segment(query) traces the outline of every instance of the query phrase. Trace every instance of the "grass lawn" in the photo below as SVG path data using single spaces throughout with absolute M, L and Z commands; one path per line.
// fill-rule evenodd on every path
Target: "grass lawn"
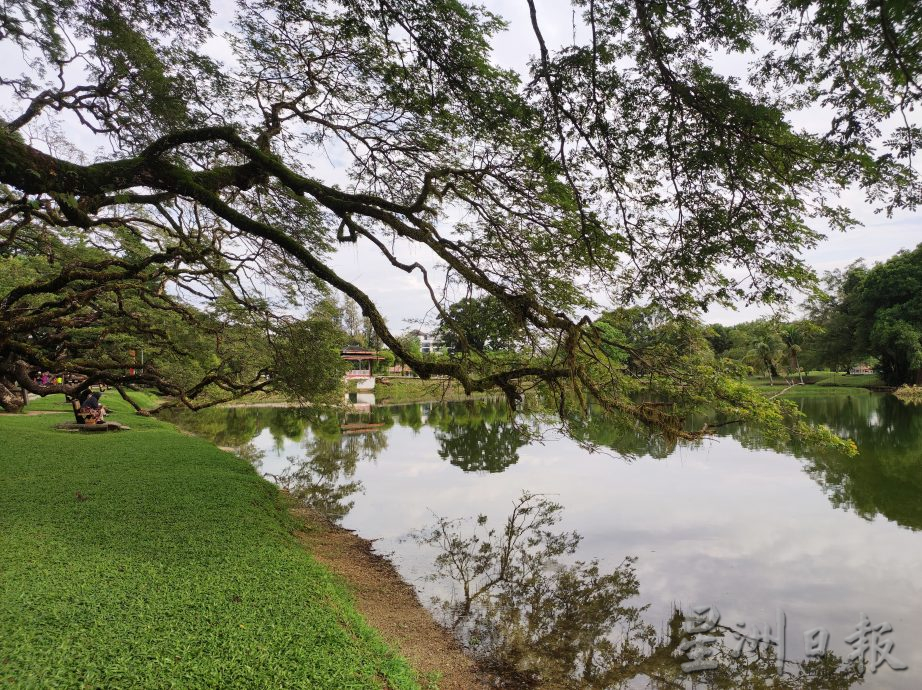
M 296 527 L 281 494 L 246 462 L 156 420 L 139 417 L 112 390 L 103 400 L 116 411 L 111 418 L 129 424 L 133 431 L 92 434 L 56 432 L 51 427 L 61 421 L 72 421 L 72 415 L 0 416 L 0 684 L 12 687 L 165 688 L 419 688 L 413 670 L 357 615 L 345 587 L 299 546 L 292 532 Z M 29 409 L 68 409 L 62 398 L 43 400 Z
M 835 386 L 824 386 L 813 384 L 798 385 L 788 388 L 788 384 L 774 386 L 757 382 L 751 384 L 755 389 L 767 395 L 779 395 L 783 397 L 828 396 L 836 396 L 840 395 L 849 396 L 870 396 L 873 392 L 867 388 L 859 387 Z
M 841 372 L 819 371 L 809 372 L 810 379 L 815 381 L 816 385 L 821 386 L 843 386 L 850 387 L 881 386 L 886 386 L 886 384 L 876 373 L 868 374 L 846 374 Z
M 775 378 L 772 383 L 767 376 L 753 376 L 747 378 L 747 382 L 755 388 L 769 395 L 781 393 L 782 397 L 805 396 L 845 395 L 860 396 L 869 395 L 872 388 L 885 386 L 884 382 L 875 374 L 859 375 L 852 375 L 828 371 L 811 371 L 804 374 L 805 385 L 797 385 L 789 388 L 790 380 L 783 378 Z
M 378 404 L 438 401 L 451 401 L 490 397 L 490 394 L 476 393 L 471 396 L 467 396 L 460 384 L 456 380 L 440 379 L 434 379 L 424 380 L 413 377 L 377 377 L 374 392 Z M 498 394 L 494 390 L 493 395 Z

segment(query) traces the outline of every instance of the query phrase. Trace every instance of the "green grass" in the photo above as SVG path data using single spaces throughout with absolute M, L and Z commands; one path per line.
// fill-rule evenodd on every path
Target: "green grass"
M 843 395 L 862 396 L 870 394 L 870 388 L 885 386 L 884 382 L 875 374 L 859 375 L 851 375 L 826 371 L 812 371 L 804 374 L 805 385 L 797 385 L 786 390 L 790 385 L 790 380 L 783 378 L 774 378 L 772 383 L 767 376 L 754 376 L 746 378 L 749 384 L 768 395 L 780 394 L 784 397 L 793 397 L 835 395 Z
M 476 394 L 468 397 L 459 383 L 453 380 L 437 379 L 424 380 L 411 377 L 390 377 L 385 379 L 377 378 L 374 392 L 377 403 L 403 403 L 435 401 L 439 400 L 452 401 L 489 397 L 489 394 Z M 494 396 L 498 391 L 493 391 Z
M 883 386 L 887 384 L 876 374 L 860 374 L 852 375 L 839 372 L 818 371 L 809 373 L 810 379 L 814 381 L 816 385 L 829 387 L 840 386 L 852 387 Z
M 0 415 L 0 684 L 18 687 L 163 688 L 418 688 L 414 673 L 357 614 L 343 584 L 313 560 L 291 533 L 295 526 L 280 493 L 243 460 L 219 450 L 203 440 L 180 434 L 168 424 L 130 414 L 127 404 L 111 394 L 103 401 L 114 409 L 111 418 L 130 424 L 132 431 L 95 434 L 68 433 L 51 430 L 65 415 Z M 61 398 L 45 400 L 32 408 L 68 410 Z
M 839 386 L 822 386 L 814 384 L 797 385 L 785 390 L 787 385 L 770 385 L 759 383 L 751 383 L 755 389 L 767 395 L 775 395 L 779 394 L 784 397 L 827 396 L 866 396 L 872 394 L 868 388 Z

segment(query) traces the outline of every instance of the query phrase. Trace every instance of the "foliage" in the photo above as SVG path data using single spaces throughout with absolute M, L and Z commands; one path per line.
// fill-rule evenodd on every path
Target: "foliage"
M 365 325 L 355 302 L 349 298 L 345 298 L 341 309 L 342 315 L 342 329 L 347 336 L 348 344 L 363 347 L 368 345 L 366 338 Z
M 458 383 L 450 379 L 436 379 L 426 380 L 410 377 L 389 377 L 377 379 L 375 391 L 376 401 L 380 403 L 395 404 L 417 402 L 462 400 L 470 399 Z M 473 397 L 482 397 L 486 394 L 478 394 Z
M 182 264 L 215 260 L 177 247 L 162 252 L 141 243 L 127 241 L 121 230 L 111 237 L 121 243 L 121 249 L 91 247 L 83 241 L 69 242 L 59 237 L 44 223 L 9 229 L 6 256 L 0 255 L 0 312 L 4 317 L 0 326 L 0 402 L 10 411 L 21 406 L 18 388 L 42 395 L 63 392 L 72 395 L 94 383 L 151 387 L 190 406 L 207 405 L 252 391 L 277 387 L 319 397 L 330 390 L 329 382 L 318 380 L 318 367 L 325 366 L 327 375 L 341 368 L 320 350 L 312 366 L 295 370 L 276 344 L 290 339 L 297 326 L 292 320 L 277 319 L 263 301 L 239 298 L 227 285 L 234 268 L 203 277 Z M 41 383 L 39 373 L 43 371 L 66 378 L 62 385 Z M 200 305 L 204 296 L 208 298 L 204 310 Z
M 922 382 L 922 270 L 922 245 L 911 251 L 904 251 L 869 269 L 860 264 L 854 264 L 843 273 L 827 275 L 830 296 L 812 305 L 812 310 L 821 320 L 826 334 L 821 338 L 829 358 L 849 362 L 870 357 L 877 358 L 880 376 L 890 385 Z
M 705 337 L 708 341 L 716 357 L 723 357 L 733 346 L 733 339 L 731 333 L 731 329 L 721 324 L 709 324 L 705 333 Z
M 234 24 L 224 46 L 232 57 L 219 64 L 206 53 L 216 38 L 208 0 L 112 3 L 80 0 L 52 4 L 36 0 L 12 4 L 1 11 L 2 40 L 12 49 L 0 81 L 12 113 L 0 128 L 0 257 L 31 235 L 31 256 L 42 255 L 43 240 L 103 247 L 124 264 L 113 278 L 126 290 L 151 277 L 162 279 L 161 297 L 186 289 L 208 303 L 225 295 L 254 317 L 251 326 L 273 334 L 277 315 L 333 289 L 349 296 L 384 345 L 422 377 L 449 376 L 470 393 L 498 388 L 514 407 L 540 382 L 559 410 L 588 398 L 673 436 L 694 434 L 683 425 L 686 412 L 702 401 L 742 415 L 760 415 L 766 408 L 723 397 L 734 388 L 724 364 L 708 361 L 686 322 L 647 355 L 628 331 L 610 332 L 582 316 L 600 293 L 617 305 L 650 304 L 680 316 L 737 299 L 775 304 L 814 278 L 798 255 L 821 239 L 807 222 L 814 217 L 837 229 L 853 224 L 835 196 L 855 182 L 879 208 L 913 207 L 920 189 L 910 162 L 920 132 L 909 124 L 884 133 L 892 116 L 918 104 L 918 8 L 912 3 L 882 5 L 878 13 L 861 3 L 787 0 L 768 6 L 720 0 L 701 6 L 679 2 L 572 1 L 584 38 L 553 50 L 544 39 L 537 3 L 528 0 L 535 51 L 526 80 L 494 64 L 490 50 L 505 22 L 488 10 L 459 0 L 240 1 L 235 4 Z M 447 309 L 447 294 L 481 294 L 496 300 L 524 337 L 514 359 L 468 352 L 448 361 L 424 357 L 394 336 L 368 292 L 333 269 L 328 256 L 342 242 L 365 242 L 398 271 L 419 275 L 437 311 Z M 258 372 L 244 384 L 238 351 L 229 372 L 203 368 L 202 389 L 214 384 L 230 397 L 267 380 Z M 48 354 L 24 352 L 19 334 L 0 360 L 17 371 L 46 366 Z M 77 121 L 91 144 L 113 144 L 90 163 L 59 129 Z M 642 372 L 663 396 L 656 408 L 631 401 L 631 378 Z M 812 107 L 831 119 L 816 132 L 796 130 L 788 116 Z M 308 165 L 333 147 L 340 153 L 347 183 Z M 718 73 L 712 65 L 717 55 L 749 62 L 748 82 Z M 70 322 L 57 325 L 65 335 L 73 331 L 83 303 L 70 300 L 59 307 Z M 897 321 L 877 333 L 880 342 L 905 344 L 908 332 Z M 435 272 L 410 256 L 433 255 L 441 267 Z M 724 273 L 730 263 L 749 276 L 740 283 Z M 627 352 L 627 373 L 612 353 Z M 139 267 L 138 248 L 153 252 Z
M 386 373 L 395 365 L 396 361 L 393 354 L 390 350 L 379 350 L 378 355 L 383 358 L 375 364 L 378 372 Z
M 915 404 L 922 404 L 922 386 L 912 385 L 902 385 L 893 393 L 897 398 L 905 402 Z
M 341 357 L 341 349 L 345 344 L 345 333 L 331 322 L 317 317 L 285 325 L 273 344 L 276 360 L 277 388 L 302 402 L 334 402 L 340 400 L 344 389 L 343 376 L 349 365 Z
M 465 352 L 471 349 L 481 352 L 492 350 L 512 350 L 521 335 L 521 328 L 497 298 L 491 295 L 483 297 L 466 297 L 448 306 L 441 315 L 438 332 L 449 351 Z
M 400 336 L 397 340 L 399 344 L 399 350 L 394 352 L 395 360 L 399 359 L 404 362 L 422 357 L 421 344 L 420 338 L 416 335 L 412 333 L 408 333 Z M 399 355 L 402 351 L 403 356 Z

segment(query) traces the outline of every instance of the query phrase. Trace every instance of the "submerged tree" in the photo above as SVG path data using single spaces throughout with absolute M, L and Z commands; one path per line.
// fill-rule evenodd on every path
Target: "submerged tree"
M 664 383 L 670 405 L 637 403 L 620 359 L 608 357 L 600 345 L 645 355 L 580 315 L 598 294 L 626 306 L 641 297 L 678 312 L 736 299 L 777 302 L 793 284 L 811 279 L 797 254 L 820 238 L 806 223 L 813 216 L 843 228 L 851 221 L 834 203 L 836 190 L 855 181 L 885 208 L 913 205 L 920 190 L 909 165 L 919 130 L 903 125 L 886 142 L 892 153 L 875 149 L 882 122 L 919 101 L 918 6 L 807 2 L 784 0 L 765 12 L 731 0 L 690 3 L 611 0 L 573 0 L 586 40 L 556 50 L 546 42 L 535 2 L 527 1 L 535 50 L 526 81 L 491 62 L 490 43 L 505 26 L 498 16 L 460 0 L 239 1 L 227 46 L 234 58 L 223 65 L 204 53 L 212 32 L 209 2 L 75 0 L 66 3 L 22 2 L 0 8 L 0 40 L 16 47 L 23 64 L 7 61 L 0 79 L 9 111 L 0 130 L 0 252 L 39 214 L 60 241 L 103 245 L 120 260 L 132 245 L 158 246 L 153 264 L 219 275 L 237 258 L 256 256 L 288 297 L 292 288 L 330 286 L 355 301 L 382 342 L 421 376 L 448 375 L 470 392 L 499 387 L 514 406 L 536 380 L 554 390 L 559 406 L 585 395 L 674 435 L 693 434 L 681 425 L 685 412 L 704 398 L 745 415 L 780 420 L 777 408 L 735 386 L 712 359 L 645 357 L 645 370 Z M 531 351 L 500 360 L 475 354 L 437 362 L 406 350 L 364 289 L 335 272 L 326 259 L 337 242 L 368 242 L 399 271 L 421 274 L 438 314 L 447 313 L 439 279 L 492 297 L 532 343 Z M 0 333 L 0 358 L 10 366 L 42 366 L 23 348 L 23 330 L 6 326 L 21 316 L 10 310 Z M 88 163 L 56 136 L 62 122 L 81 126 L 94 145 L 111 141 L 113 152 Z M 746 55 L 758 44 L 770 49 L 752 56 L 748 84 L 713 69 L 715 54 Z M 795 130 L 786 114 L 820 104 L 831 114 L 827 132 Z M 205 235 L 173 225 L 178 208 L 210 229 Z M 342 175 L 323 172 L 330 147 L 347 163 Z M 729 263 L 749 277 L 739 282 L 724 274 Z M 258 289 L 241 279 L 235 286 L 252 298 Z M 55 272 L 66 273 L 63 263 L 48 261 Z M 427 260 L 406 259 L 408 247 Z

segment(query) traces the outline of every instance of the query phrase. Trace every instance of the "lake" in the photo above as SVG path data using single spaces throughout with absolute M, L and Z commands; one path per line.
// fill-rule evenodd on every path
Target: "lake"
M 436 550 L 407 536 L 433 523 L 436 515 L 452 518 L 483 516 L 499 527 L 523 490 L 547 495 L 563 507 L 559 529 L 576 531 L 583 537 L 568 563 L 598 559 L 601 572 L 611 571 L 632 555 L 639 593 L 631 602 L 647 605 L 640 618 L 663 634 L 675 608 L 712 607 L 707 616 L 719 611 L 722 626 L 777 641 L 783 629 L 786 659 L 805 660 L 805 631 L 828 630 L 830 650 L 844 658 L 855 648 L 846 641 L 866 615 L 870 625 L 864 638 L 885 652 L 876 673 L 867 672 L 864 688 L 922 688 L 922 407 L 907 406 L 888 394 L 806 396 L 796 402 L 811 421 L 826 424 L 859 443 L 860 456 L 851 458 L 765 440 L 754 427 L 736 426 L 722 429 L 719 437 L 696 443 L 672 443 L 652 437 L 642 429 L 620 427 L 598 414 L 574 427 L 576 440 L 562 436 L 545 417 L 526 417 L 511 424 L 503 402 L 492 401 L 371 407 L 367 412 L 350 414 L 274 408 L 225 409 L 176 414 L 173 421 L 226 447 L 244 448 L 262 474 L 296 491 L 345 526 L 374 541 L 376 551 L 390 555 L 401 574 L 417 587 L 422 601 L 450 593 L 446 581 L 430 582 Z M 680 676 L 673 670 L 668 678 L 625 681 L 629 687 L 681 687 L 706 676 Z M 849 687 L 849 679 L 828 680 L 829 687 Z M 577 672 L 598 656 L 579 656 Z M 775 687 L 807 687 L 797 679 Z M 586 443 L 598 445 L 604 452 L 588 452 Z M 872 629 L 886 622 L 893 630 Z

